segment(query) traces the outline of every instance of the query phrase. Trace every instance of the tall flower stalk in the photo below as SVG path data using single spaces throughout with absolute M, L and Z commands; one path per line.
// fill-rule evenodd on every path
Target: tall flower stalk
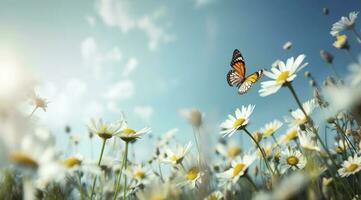
M 125 148 L 123 156 L 122 165 L 117 178 L 116 187 L 114 197 L 113 199 L 115 200 L 117 196 L 118 192 L 120 188 L 120 183 L 123 170 L 123 169 L 127 162 L 126 159 L 127 161 L 128 148 L 129 142 L 125 142 Z
M 102 159 L 105 147 L 106 141 L 108 139 L 103 139 L 103 141 L 100 154 L 97 165 L 98 165 L 99 168 L 102 160 Z M 92 184 L 92 188 L 91 192 L 90 199 L 93 199 L 94 192 L 97 179 L 97 176 L 94 176 L 93 182 Z

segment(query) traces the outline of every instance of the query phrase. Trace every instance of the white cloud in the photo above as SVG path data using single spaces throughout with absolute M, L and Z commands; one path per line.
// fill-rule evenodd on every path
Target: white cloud
M 130 80 L 123 80 L 116 83 L 109 87 L 105 94 L 105 98 L 112 101 L 123 100 L 129 99 L 132 98 L 135 92 L 135 88 L 134 83 Z
M 154 112 L 154 111 L 153 107 L 149 106 L 138 106 L 134 107 L 134 112 L 138 117 L 144 121 L 144 122 L 149 123 L 152 116 Z
M 154 21 L 165 16 L 164 6 L 155 11 L 154 14 L 147 14 L 140 18 L 133 15 L 130 11 L 129 5 L 123 0 L 118 1 L 116 0 L 98 0 L 96 5 L 98 14 L 101 18 L 105 24 L 111 27 L 118 27 L 124 34 L 131 30 L 136 29 L 140 30 L 144 32 L 148 38 L 148 46 L 151 51 L 157 49 L 160 44 L 164 44 L 169 42 L 175 39 L 175 37 L 167 32 L 166 30 Z
M 81 50 L 81 54 L 86 64 L 92 68 L 94 75 L 97 80 L 104 78 L 110 74 L 112 73 L 108 72 L 105 72 L 104 69 L 106 67 L 110 64 L 119 63 L 122 59 L 122 55 L 120 49 L 116 46 L 112 47 L 110 50 L 101 51 L 96 41 L 93 37 L 87 37 L 82 41 L 80 49 Z
M 137 68 L 138 64 L 138 62 L 136 58 L 132 57 L 127 61 L 127 62 L 122 73 L 122 74 L 123 77 L 127 77 Z

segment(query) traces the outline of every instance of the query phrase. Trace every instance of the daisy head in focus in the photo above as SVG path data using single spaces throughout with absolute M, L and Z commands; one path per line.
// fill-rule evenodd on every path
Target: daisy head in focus
M 136 130 L 129 127 L 127 122 L 124 120 L 123 120 L 120 122 L 121 126 L 120 131 L 118 135 L 122 140 L 126 142 L 130 142 L 134 141 L 139 138 L 151 132 L 151 129 L 147 127 L 141 129 L 137 131 Z
M 264 128 L 263 127 L 260 131 L 263 135 L 265 137 L 271 136 L 272 135 L 281 127 L 283 123 L 282 122 L 278 120 L 274 120 L 274 121 L 267 123 Z
M 354 12 L 350 12 L 348 17 L 342 16 L 340 20 L 333 24 L 331 28 L 330 34 L 335 37 L 336 36 L 340 34 L 340 32 L 344 32 L 342 31 L 353 29 L 355 25 L 355 22 L 357 18 L 359 12 L 358 12 L 352 11 Z
M 240 156 L 239 156 L 233 160 L 231 164 L 231 168 L 217 175 L 217 176 L 220 180 L 220 183 L 223 185 L 229 183 L 231 183 L 236 184 L 239 179 L 239 178 L 245 174 L 247 170 L 257 158 L 257 154 L 255 153 L 251 153 Z
M 355 154 L 354 157 L 348 157 L 348 159 L 343 162 L 340 169 L 338 169 L 338 172 L 341 177 L 347 177 L 351 175 L 355 174 L 361 170 L 361 157 L 360 157 Z
M 290 169 L 295 170 L 303 169 L 306 166 L 307 162 L 306 157 L 302 155 L 302 154 L 299 150 L 295 150 L 287 148 L 281 152 L 281 159 L 280 163 L 281 173 L 285 173 L 286 171 Z
M 221 134 L 224 136 L 228 136 L 229 137 L 233 135 L 236 131 L 243 128 L 248 124 L 250 115 L 251 115 L 255 107 L 255 106 L 250 104 L 246 107 L 244 106 L 243 105 L 241 109 L 237 108 L 235 112 L 235 116 L 229 115 L 228 114 L 228 119 L 221 124 L 220 126 L 221 130 Z
M 286 64 L 282 61 L 279 62 L 277 67 L 273 67 L 272 66 L 271 71 L 264 71 L 265 75 L 274 80 L 265 81 L 261 82 L 261 89 L 259 90 L 260 96 L 268 96 L 268 95 L 276 93 L 284 84 L 292 82 L 295 78 L 296 77 L 296 73 L 301 70 L 306 66 L 309 64 L 307 63 L 303 63 L 304 60 L 306 56 L 304 54 L 300 54 L 296 59 L 293 57 L 287 59 Z
M 120 133 L 121 129 L 121 124 L 117 123 L 110 123 L 102 122 L 104 121 L 100 118 L 98 119 L 91 119 L 91 123 L 88 126 L 89 131 L 96 135 L 105 140 L 109 139 L 116 135 Z
M 173 165 L 181 164 L 186 155 L 188 154 L 191 149 L 191 142 L 188 143 L 188 144 L 184 146 L 178 145 L 177 144 L 175 149 L 166 148 L 165 152 L 166 156 L 163 160 L 163 162 L 172 164 Z

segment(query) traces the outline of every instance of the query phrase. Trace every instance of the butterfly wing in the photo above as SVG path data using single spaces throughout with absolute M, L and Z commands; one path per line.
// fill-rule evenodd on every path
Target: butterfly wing
M 242 55 L 238 49 L 235 49 L 233 53 L 232 59 L 230 64 L 233 69 L 234 70 L 235 70 L 242 79 L 245 78 L 246 69 L 245 68 L 245 63 L 244 59 Z
M 239 94 L 243 94 L 247 92 L 252 86 L 253 85 L 261 78 L 263 74 L 263 70 L 259 70 L 259 71 L 253 73 L 246 77 L 242 83 L 240 85 L 238 91 Z
M 231 69 L 227 74 L 227 80 L 228 84 L 232 87 L 233 86 L 239 86 L 242 82 L 243 78 L 241 78 L 239 74 L 233 69 Z

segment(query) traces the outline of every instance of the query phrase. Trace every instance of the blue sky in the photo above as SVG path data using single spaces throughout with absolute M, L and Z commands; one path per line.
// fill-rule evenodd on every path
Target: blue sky
M 310 63 L 306 69 L 312 72 L 320 81 L 331 72 L 329 68 L 319 57 L 319 49 L 326 49 L 334 54 L 336 67 L 340 73 L 345 72 L 350 59 L 345 54 L 332 48 L 333 39 L 329 33 L 331 25 L 341 17 L 352 11 L 359 11 L 361 6 L 356 0 L 334 1 L 290 1 L 278 0 L 269 1 L 201 0 L 169 1 L 84 0 L 70 1 L 41 0 L 37 1 L 1 0 L 0 7 L 0 52 L 9 51 L 29 67 L 39 80 L 39 93 L 50 100 L 48 112 L 39 111 L 37 115 L 41 123 L 48 125 L 58 137 L 61 144 L 65 144 L 67 139 L 63 137 L 63 127 L 67 124 L 73 127 L 74 133 L 86 138 L 86 124 L 91 117 L 101 117 L 108 121 L 116 120 L 119 116 L 120 110 L 124 112 L 131 126 L 138 128 L 146 125 L 152 127 L 154 135 L 160 135 L 172 128 L 179 128 L 178 138 L 183 142 L 192 138 L 191 129 L 179 115 L 178 110 L 184 108 L 198 108 L 205 113 L 207 125 L 212 131 L 208 133 L 215 140 L 218 136 L 217 126 L 236 108 L 251 103 L 257 105 L 248 129 L 253 130 L 276 118 L 282 120 L 288 109 L 296 106 L 287 90 L 282 90 L 274 95 L 264 98 L 258 95 L 259 83 L 247 95 L 238 96 L 235 88 L 228 87 L 225 77 L 228 71 L 232 52 L 236 48 L 240 49 L 247 62 L 247 73 L 263 68 L 268 68 L 277 58 L 282 60 L 303 53 L 307 55 L 306 61 Z M 312 93 L 308 86 L 308 81 L 300 74 L 294 83 L 297 90 L 303 101 L 308 100 Z M 293 47 L 288 51 L 283 50 L 282 45 L 287 41 L 292 41 Z M 326 16 L 322 14 L 322 7 L 330 8 L 330 14 Z M 353 51 L 357 53 L 360 49 L 359 44 Z

